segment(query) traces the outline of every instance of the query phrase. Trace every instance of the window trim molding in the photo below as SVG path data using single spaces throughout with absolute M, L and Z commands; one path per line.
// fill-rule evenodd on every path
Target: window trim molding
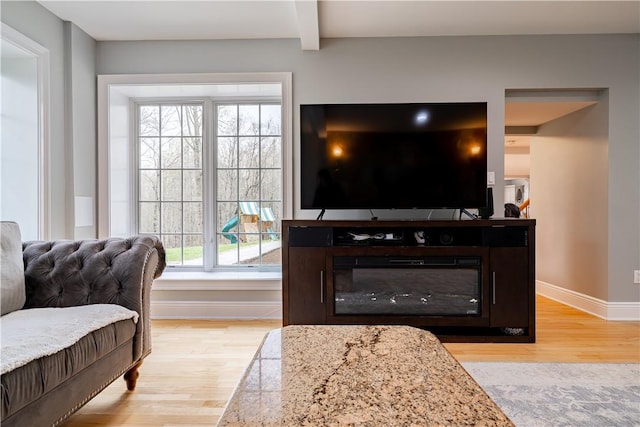
M 98 161 L 98 200 L 97 229 L 98 237 L 103 238 L 110 237 L 110 182 L 109 173 L 110 169 L 109 154 L 111 136 L 109 131 L 110 125 L 110 99 L 111 91 L 119 87 L 153 85 L 185 85 L 244 84 L 281 83 L 282 124 L 282 219 L 293 218 L 293 127 L 292 72 L 267 72 L 265 73 L 222 73 L 170 74 L 142 74 L 98 75 L 98 158 L 102 160 Z

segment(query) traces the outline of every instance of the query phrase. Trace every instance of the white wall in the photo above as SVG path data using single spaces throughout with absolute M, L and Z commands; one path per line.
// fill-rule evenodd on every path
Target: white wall
M 37 61 L 35 57 L 3 58 L 1 65 L 2 116 L 0 124 L 1 132 L 0 143 L 0 179 L 3 183 L 0 204 L 0 216 L 1 220 L 16 221 L 19 225 L 23 240 L 36 240 L 39 236 L 38 196 L 39 176 L 36 172 L 39 170 L 38 99 Z
M 505 177 L 516 178 L 526 178 L 529 176 L 530 166 L 530 153 L 528 147 L 517 147 L 513 148 L 505 147 Z
M 536 245 L 537 280 L 558 287 L 605 301 L 609 300 L 608 289 L 608 142 L 608 109 L 605 101 L 544 125 L 531 140 L 531 169 L 530 178 L 531 216 L 537 220 L 536 235 Z

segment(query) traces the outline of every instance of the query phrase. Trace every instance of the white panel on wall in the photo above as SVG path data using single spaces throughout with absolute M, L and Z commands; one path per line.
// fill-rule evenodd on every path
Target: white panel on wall
M 75 227 L 88 227 L 94 225 L 94 218 L 93 197 L 89 196 L 75 196 Z

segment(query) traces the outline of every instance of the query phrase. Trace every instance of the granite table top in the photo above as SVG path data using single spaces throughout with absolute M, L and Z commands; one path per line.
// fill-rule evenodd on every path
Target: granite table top
M 431 332 L 408 326 L 307 325 L 290 325 L 268 333 L 237 386 L 219 421 L 218 426 L 499 426 L 514 426 L 509 419 Z

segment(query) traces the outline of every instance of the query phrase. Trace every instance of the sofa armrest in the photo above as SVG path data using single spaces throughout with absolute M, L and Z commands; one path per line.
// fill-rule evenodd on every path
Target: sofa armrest
M 26 302 L 24 308 L 51 307 L 65 307 L 92 304 L 117 304 L 137 312 L 140 316 L 137 327 L 136 349 L 134 357 L 146 356 L 150 351 L 150 336 L 148 332 L 150 313 L 150 291 L 153 280 L 161 275 L 166 265 L 164 248 L 161 241 L 155 236 L 140 235 L 128 238 L 112 238 L 100 240 L 90 240 L 72 241 L 67 240 L 51 241 L 32 241 L 23 243 L 23 258 L 25 270 Z

